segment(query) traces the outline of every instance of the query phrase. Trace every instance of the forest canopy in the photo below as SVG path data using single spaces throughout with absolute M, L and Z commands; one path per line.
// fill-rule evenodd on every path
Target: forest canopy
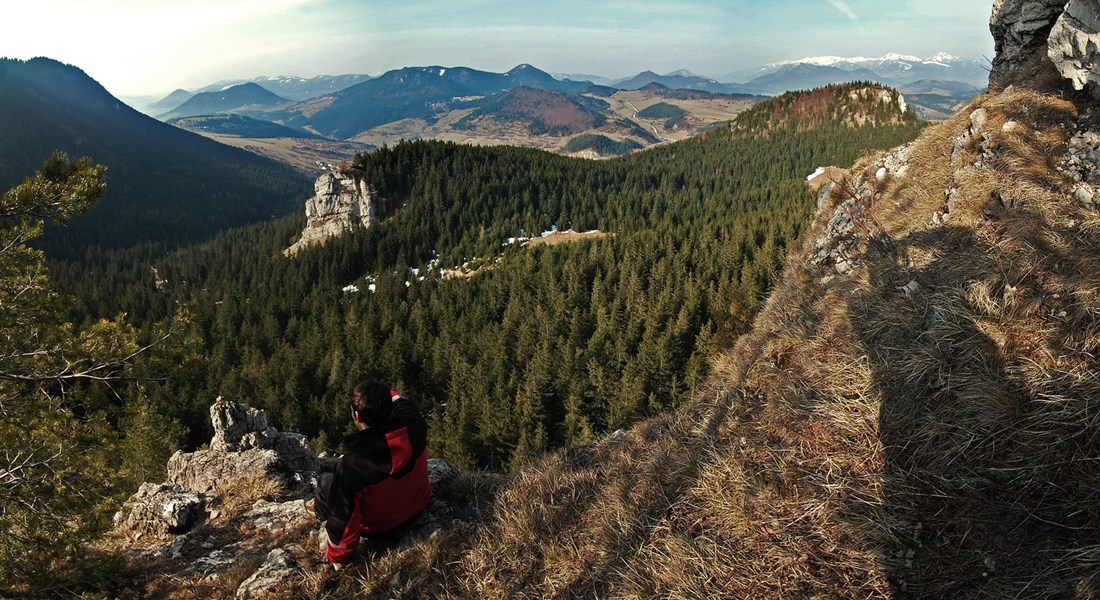
M 209 242 L 151 260 L 138 250 L 92 254 L 83 262 L 58 263 L 53 269 L 79 301 L 71 316 L 82 321 L 123 311 L 147 328 L 170 317 L 177 306 L 188 307 L 205 347 L 202 364 L 149 391 L 157 407 L 188 426 L 190 447 L 207 439 L 206 407 L 218 394 L 266 409 L 278 428 L 308 434 L 318 448 L 336 450 L 347 428 L 346 393 L 355 382 L 369 377 L 386 381 L 418 402 L 431 418 L 431 452 L 466 468 L 509 468 L 551 448 L 590 441 L 639 419 L 685 404 L 706 374 L 709 354 L 741 333 L 775 280 L 785 248 L 799 239 L 814 207 L 804 176 L 820 164 L 848 164 L 868 150 L 894 146 L 914 138 L 922 124 L 906 122 L 879 126 L 827 125 L 799 132 L 793 126 L 761 138 L 722 132 L 607 161 L 590 161 L 513 147 L 474 147 L 436 141 L 405 142 L 358 157 L 352 166 L 377 188 L 394 211 L 370 227 L 286 258 L 281 254 L 304 224 L 300 215 L 228 232 Z M 611 234 L 576 243 L 534 247 L 512 242 L 552 228 Z M 467 277 L 444 277 L 439 271 L 463 265 L 476 273 Z

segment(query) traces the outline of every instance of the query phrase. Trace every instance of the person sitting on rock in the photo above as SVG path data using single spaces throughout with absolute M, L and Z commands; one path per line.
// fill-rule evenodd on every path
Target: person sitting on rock
M 414 403 L 382 383 L 373 381 L 357 384 L 351 394 L 352 419 L 358 430 L 344 439 L 345 453 L 336 463 L 334 472 L 322 473 L 318 478 L 315 498 L 306 504 L 323 523 L 327 538 L 322 544 L 325 560 L 339 566 L 354 558 L 361 536 L 372 538 L 387 538 L 402 530 L 426 508 L 430 495 L 426 450 L 427 424 Z

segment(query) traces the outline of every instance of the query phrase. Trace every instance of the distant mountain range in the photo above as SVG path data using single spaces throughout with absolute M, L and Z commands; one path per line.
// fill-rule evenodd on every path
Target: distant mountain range
M 203 92 L 195 94 L 173 109 L 157 116 L 164 120 L 195 116 L 213 115 L 231 112 L 263 111 L 267 109 L 289 105 L 292 101 L 279 96 L 257 84 L 251 82 L 232 86 L 224 90 L 213 92 Z
M 54 148 L 67 152 L 71 157 L 86 156 L 108 167 L 106 195 L 91 212 L 73 219 L 68 226 L 49 229 L 42 243 L 54 257 L 79 256 L 89 247 L 128 247 L 145 241 L 173 245 L 205 238 L 219 231 L 295 211 L 310 189 L 310 181 L 283 165 L 144 116 L 113 96 L 80 69 L 50 59 L 38 58 L 28 61 L 0 58 L 0 138 L 4 145 L 0 157 L 0 190 L 5 190 L 35 172 Z
M 747 93 L 748 87 L 740 84 L 722 83 L 716 80 L 697 76 L 685 70 L 680 70 L 664 75 L 659 75 L 651 71 L 645 71 L 631 78 L 616 82 L 613 87 L 626 90 L 634 90 L 656 83 L 668 88 L 677 89 L 695 89 L 715 93 Z
M 195 93 L 223 91 L 231 87 L 246 83 L 254 83 L 284 98 L 296 101 L 306 100 L 333 93 L 371 79 L 371 75 L 361 74 L 349 74 L 333 76 L 325 75 L 308 78 L 289 76 L 279 76 L 259 77 L 249 80 L 223 80 L 196 90 Z
M 159 113 L 160 117 L 196 131 L 249 138 L 248 131 L 261 132 L 265 138 L 282 131 L 287 139 L 311 136 L 376 145 L 426 137 L 476 143 L 508 143 L 564 151 L 568 140 L 549 139 L 563 136 L 602 135 L 598 148 L 630 148 L 650 145 L 707 128 L 767 96 L 858 80 L 898 87 L 921 117 L 931 119 L 945 118 L 979 91 L 988 75 L 979 62 L 940 53 L 927 59 L 892 53 L 877 58 L 824 56 L 775 63 L 758 69 L 743 83 L 725 82 L 681 69 L 661 75 L 650 70 L 618 81 L 589 75 L 554 76 L 527 63 L 501 74 L 464 67 L 425 66 L 394 69 L 374 78 L 362 75 L 328 76 L 318 78 L 262 77 L 245 82 L 222 81 L 191 93 L 180 89 L 156 104 L 172 108 Z M 684 112 L 684 119 L 647 119 L 644 108 L 667 98 L 675 108 Z M 231 114 L 277 125 L 267 129 L 252 121 L 177 121 L 182 118 Z M 299 101 L 306 91 L 322 95 Z M 707 102 L 717 103 L 716 111 L 706 107 Z M 666 122 L 676 122 L 676 128 L 664 128 Z
M 939 53 L 927 58 L 891 53 L 876 58 L 827 56 L 809 57 L 796 60 L 773 63 L 762 68 L 755 73 L 757 77 L 771 73 L 793 65 L 810 65 L 834 68 L 850 72 L 864 70 L 873 72 L 885 82 L 895 86 L 925 79 L 949 80 L 967 83 L 977 88 L 985 87 L 988 79 L 989 71 L 987 66 L 980 61 L 956 57 L 945 53 Z

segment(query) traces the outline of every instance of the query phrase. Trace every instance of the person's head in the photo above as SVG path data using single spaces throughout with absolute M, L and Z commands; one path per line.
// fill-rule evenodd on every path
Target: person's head
M 366 381 L 360 383 L 353 388 L 350 401 L 353 417 L 357 425 L 370 426 L 384 423 L 390 416 L 392 412 L 392 400 L 390 387 L 380 382 L 374 381 Z

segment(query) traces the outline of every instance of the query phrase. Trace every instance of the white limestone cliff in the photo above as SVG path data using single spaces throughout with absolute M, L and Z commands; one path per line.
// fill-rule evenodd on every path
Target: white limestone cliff
M 307 222 L 299 240 L 286 250 L 285 255 L 292 256 L 302 248 L 313 244 L 322 243 L 328 239 L 358 228 L 366 228 L 372 223 L 379 213 L 384 200 L 379 195 L 376 189 L 358 173 L 350 171 L 332 171 L 322 174 L 315 183 L 315 194 L 306 203 L 305 207 Z

